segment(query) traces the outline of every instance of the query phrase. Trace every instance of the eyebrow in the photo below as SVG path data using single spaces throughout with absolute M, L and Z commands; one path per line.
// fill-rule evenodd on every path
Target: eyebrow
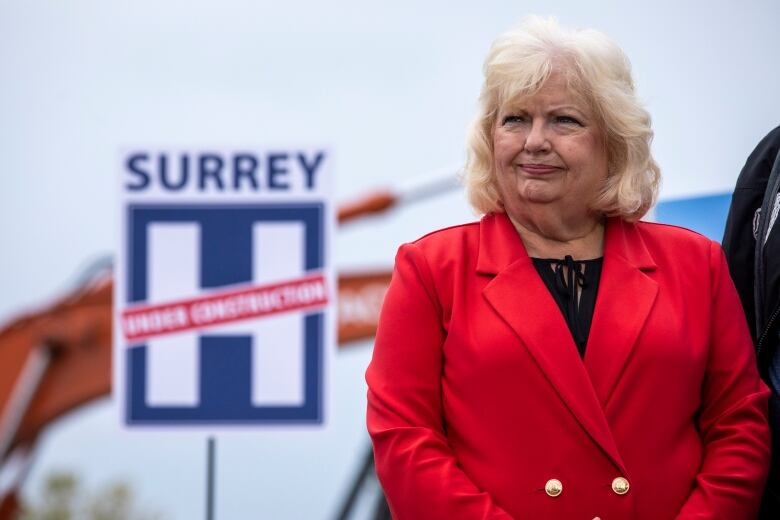
M 553 105 L 550 110 L 551 111 L 562 110 L 574 110 L 578 112 L 582 112 L 582 110 L 575 105 L 567 104 L 563 104 L 561 105 Z
M 560 105 L 554 105 L 547 110 L 548 113 L 567 111 L 572 111 L 577 113 L 581 117 L 588 119 L 592 118 L 593 114 L 583 111 L 583 109 L 571 104 L 564 104 Z M 510 104 L 506 106 L 499 111 L 499 114 L 504 115 L 514 112 L 522 111 L 526 113 L 526 109 L 519 106 Z

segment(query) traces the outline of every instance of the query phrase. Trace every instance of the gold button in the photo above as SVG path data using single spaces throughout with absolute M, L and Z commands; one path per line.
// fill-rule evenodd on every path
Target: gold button
M 616 477 L 612 482 L 612 489 L 616 494 L 621 495 L 625 495 L 629 490 L 629 482 L 625 478 L 621 477 Z
M 563 488 L 562 484 L 559 480 L 555 479 L 551 479 L 546 482 L 545 487 L 545 493 L 551 497 L 555 497 L 559 496 L 562 492 Z

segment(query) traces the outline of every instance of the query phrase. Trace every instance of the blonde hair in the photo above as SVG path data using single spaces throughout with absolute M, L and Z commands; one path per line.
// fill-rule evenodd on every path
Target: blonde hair
M 636 96 L 629 60 L 620 48 L 604 34 L 594 30 L 563 30 L 553 18 L 533 17 L 525 18 L 520 25 L 498 37 L 492 45 L 484 64 L 484 82 L 481 90 L 479 111 L 471 127 L 467 142 L 467 158 L 463 180 L 469 201 L 477 212 L 484 213 L 504 210 L 497 186 L 493 161 L 492 131 L 500 110 L 521 98 L 532 95 L 540 89 L 554 71 L 563 74 L 572 90 L 583 97 L 594 111 L 605 134 L 609 167 L 608 176 L 591 209 L 609 216 L 619 216 L 628 221 L 639 220 L 654 204 L 660 182 L 660 169 L 652 157 L 650 147 L 653 136 L 650 117 Z

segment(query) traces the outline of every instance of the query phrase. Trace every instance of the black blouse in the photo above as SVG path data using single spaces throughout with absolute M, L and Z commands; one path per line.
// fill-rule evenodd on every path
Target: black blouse
M 533 263 L 561 311 L 570 330 L 581 357 L 584 357 L 588 337 L 591 326 L 602 266 L 603 258 L 587 260 L 575 260 L 568 255 L 563 259 L 548 259 L 532 258 Z

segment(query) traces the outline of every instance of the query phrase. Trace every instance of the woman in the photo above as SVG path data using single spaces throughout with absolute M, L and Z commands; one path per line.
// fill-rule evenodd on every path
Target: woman
M 377 472 L 395 517 L 399 519 L 737 519 L 755 518 L 769 459 L 766 407 L 768 392 L 758 377 L 745 318 L 718 244 L 684 229 L 638 221 L 654 203 L 660 172 L 650 154 L 650 118 L 636 99 L 628 61 L 616 45 L 596 31 L 566 32 L 552 21 L 533 18 L 496 40 L 486 60 L 480 112 L 470 136 L 466 182 L 471 203 L 485 215 L 480 222 L 439 230 L 399 249 L 394 277 L 384 303 L 373 358 L 368 370 L 368 427 L 373 440 Z

